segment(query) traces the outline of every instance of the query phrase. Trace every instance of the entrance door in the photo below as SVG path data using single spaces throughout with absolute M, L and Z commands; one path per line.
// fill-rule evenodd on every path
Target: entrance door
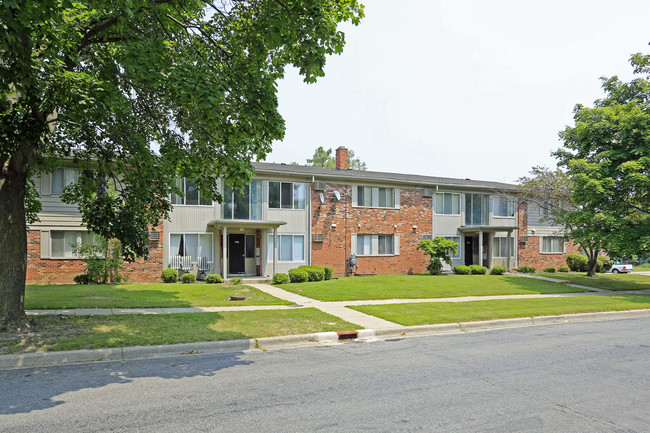
M 473 253 L 474 249 L 473 246 L 474 242 L 474 238 L 470 236 L 465 236 L 464 246 L 464 255 L 465 257 L 464 262 L 466 266 L 469 266 L 473 264 Z
M 228 259 L 229 263 L 229 274 L 244 274 L 245 270 L 245 234 L 228 234 L 229 242 L 229 255 Z

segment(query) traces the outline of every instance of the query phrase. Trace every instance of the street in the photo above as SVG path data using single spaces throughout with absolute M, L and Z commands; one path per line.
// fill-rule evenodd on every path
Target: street
M 98 432 L 115 431 L 162 432 L 207 431 L 241 432 L 366 431 L 406 432 L 421 431 L 460 432 L 474 431 L 515 432 L 525 431 L 640 432 L 650 429 L 650 318 L 561 324 L 339 345 L 334 347 L 290 349 L 214 355 L 189 355 L 182 357 L 0 371 L 0 432 Z

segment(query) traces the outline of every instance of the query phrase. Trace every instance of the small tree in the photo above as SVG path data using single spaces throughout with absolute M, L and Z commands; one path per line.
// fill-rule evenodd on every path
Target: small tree
M 451 256 L 457 254 L 457 246 L 456 242 L 440 237 L 436 237 L 432 240 L 428 239 L 421 240 L 418 244 L 417 249 L 422 251 L 431 258 L 427 269 L 431 275 L 442 275 L 442 261 L 444 261 L 451 266 Z
M 118 240 L 108 241 L 102 237 L 96 234 L 94 242 L 83 244 L 76 249 L 79 256 L 86 264 L 86 273 L 89 277 L 90 281 L 105 284 L 109 282 L 114 283 L 119 283 L 126 279 L 120 272 L 123 268 L 123 253 L 121 244 Z
M 332 147 L 326 150 L 321 146 L 316 149 L 312 158 L 306 160 L 306 165 L 312 166 L 334 168 L 336 167 L 336 159 L 333 155 Z M 348 168 L 351 170 L 356 170 L 363 171 L 367 170 L 367 164 L 356 157 L 354 152 L 352 149 L 348 149 Z

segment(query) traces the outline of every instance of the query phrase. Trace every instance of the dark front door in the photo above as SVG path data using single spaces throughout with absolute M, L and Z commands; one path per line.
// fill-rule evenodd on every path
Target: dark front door
M 243 274 L 245 271 L 245 234 L 229 234 L 229 274 Z
M 470 236 L 465 236 L 464 247 L 464 253 L 465 257 L 464 262 L 466 266 L 469 266 L 473 264 L 473 240 L 474 238 Z

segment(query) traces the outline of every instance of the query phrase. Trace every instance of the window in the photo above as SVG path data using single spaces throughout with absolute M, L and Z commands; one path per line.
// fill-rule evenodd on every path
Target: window
M 62 194 L 66 186 L 76 183 L 78 179 L 78 170 L 71 168 L 57 168 L 51 175 L 51 194 Z
M 442 236 L 444 239 L 453 241 L 455 242 L 457 246 L 457 250 L 456 254 L 451 256 L 452 259 L 460 259 L 461 257 L 461 245 L 460 247 L 461 237 L 459 236 Z
M 542 237 L 542 248 L 541 253 L 564 253 L 564 241 L 563 237 Z
M 213 263 L 213 241 L 211 233 L 178 233 L 176 234 L 170 234 L 170 256 L 188 256 L 192 258 L 192 261 L 197 261 L 198 257 L 205 257 L 209 263 Z
M 255 256 L 255 235 L 246 235 L 245 240 L 245 257 L 248 258 L 254 258 Z
M 381 235 L 359 234 L 356 237 L 356 241 L 357 255 L 394 255 L 395 241 L 394 235 Z
M 475 226 L 488 224 L 488 204 L 489 200 L 487 195 L 479 194 L 465 194 L 465 222 L 467 226 Z
M 277 247 L 278 249 L 276 258 L 280 261 L 305 261 L 305 242 L 304 235 L 277 235 Z M 268 260 L 273 261 L 273 235 L 269 233 L 268 240 Z
M 233 190 L 233 188 L 224 184 L 224 190 L 222 208 L 222 218 L 227 219 L 262 220 L 262 183 L 257 180 L 252 180 L 250 185 L 244 187 L 243 190 Z
M 460 213 L 460 194 L 450 193 L 435 193 L 435 210 L 436 214 L 459 215 Z
M 493 237 L 493 252 L 492 257 L 507 257 L 507 253 L 508 239 L 507 237 Z M 514 237 L 510 236 L 510 257 L 515 257 L 514 241 Z
M 357 206 L 373 207 L 394 208 L 396 204 L 395 193 L 395 189 L 391 188 L 379 187 L 357 186 Z
M 513 217 L 515 210 L 515 204 L 513 199 L 505 197 L 497 196 L 493 196 L 493 215 L 501 217 Z
M 175 192 L 171 192 L 171 203 L 175 205 L 205 205 L 209 206 L 212 205 L 212 201 L 206 198 L 202 197 L 198 188 L 191 180 L 184 178 L 178 178 L 175 182 L 176 187 L 181 191 L 181 195 Z
M 50 257 L 55 258 L 77 258 L 79 254 L 75 251 L 79 246 L 84 245 L 92 244 L 96 242 L 94 234 L 90 232 L 72 231 L 52 231 L 50 234 Z
M 269 208 L 281 209 L 305 209 L 306 199 L 305 184 L 303 183 L 279 182 L 269 181 Z

